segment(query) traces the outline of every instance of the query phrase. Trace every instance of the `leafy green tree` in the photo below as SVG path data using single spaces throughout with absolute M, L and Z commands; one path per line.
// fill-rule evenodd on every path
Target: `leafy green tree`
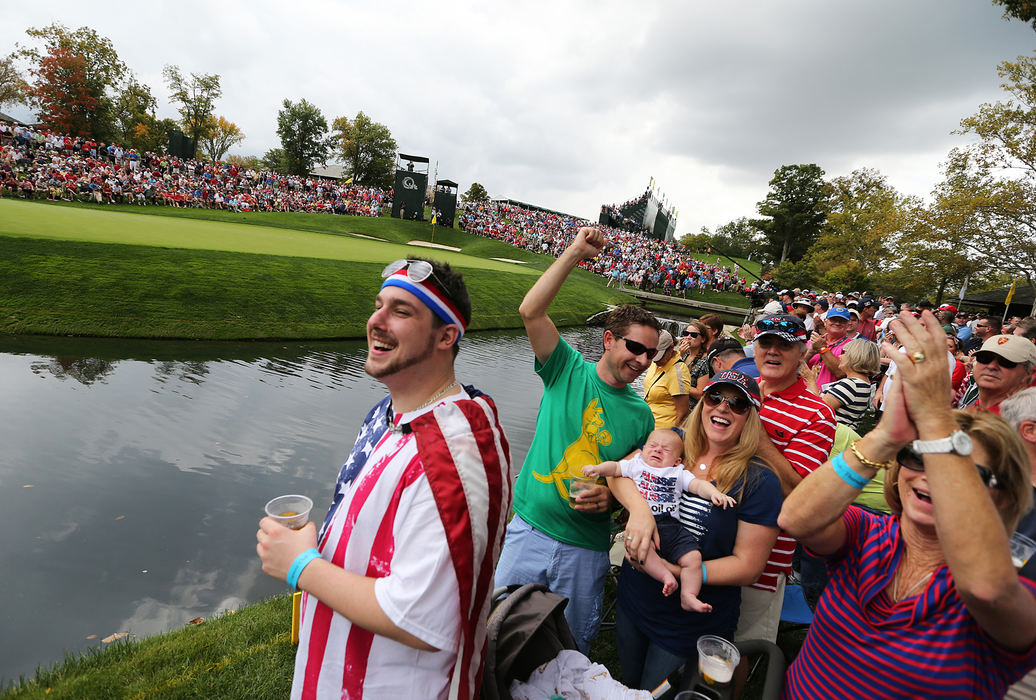
M 35 77 L 32 98 L 42 110 L 47 109 L 51 115 L 79 115 L 75 118 L 85 120 L 85 134 L 97 140 L 110 141 L 117 135 L 115 116 L 114 95 L 128 73 L 127 67 L 119 58 L 112 42 L 87 26 L 72 31 L 58 22 L 45 27 L 27 29 L 26 34 L 42 46 L 19 46 L 12 56 L 26 60 L 35 66 L 30 71 Z M 71 71 L 76 74 L 75 83 L 70 81 Z M 87 111 L 82 108 L 85 104 L 91 105 Z M 43 63 L 45 58 L 49 58 L 49 66 Z
M 119 142 L 131 147 L 146 150 L 153 150 L 155 138 L 160 131 L 155 114 L 157 103 L 148 86 L 137 81 L 134 77 L 130 77 L 123 89 L 121 90 L 115 103 L 115 115 L 119 133 Z
M 26 85 L 11 56 L 0 58 L 0 106 L 10 103 L 20 103 L 24 101 Z
M 710 245 L 718 251 L 730 256 L 758 260 L 765 254 L 765 239 L 759 229 L 755 227 L 747 217 L 742 217 L 718 227 L 711 238 Z
M 706 227 L 702 227 L 701 233 L 695 234 L 686 234 L 679 239 L 678 243 L 688 250 L 700 253 L 707 250 L 712 240 L 712 235 Z
M 265 166 L 262 159 L 257 156 L 251 155 L 242 156 L 238 155 L 227 155 L 224 162 L 236 164 L 241 169 L 263 170 Z
M 787 260 L 773 268 L 770 273 L 778 288 L 816 288 L 819 280 L 819 273 L 813 263 L 806 258 L 795 262 Z
M 826 219 L 827 186 L 824 180 L 824 171 L 815 164 L 781 166 L 775 171 L 767 198 L 757 204 L 757 212 L 765 218 L 751 221 L 752 225 L 761 230 L 768 243 L 768 252 L 773 260 L 779 263 L 789 260 L 796 261 L 802 258 L 819 236 Z
M 1031 0 L 993 0 L 994 4 L 1000 5 L 1005 8 L 1004 14 L 1005 18 L 1014 17 L 1029 23 L 1036 29 L 1036 3 Z
M 980 258 L 1000 271 L 1024 280 L 1036 291 L 1036 57 L 1020 56 L 1015 62 L 1005 61 L 998 68 L 1004 90 L 1011 96 L 1007 101 L 981 105 L 975 115 L 962 120 L 960 133 L 978 136 L 979 142 L 963 149 L 952 151 L 945 167 L 945 180 L 937 187 L 935 205 L 945 219 L 956 223 L 943 229 L 945 235 L 970 257 Z
M 198 146 L 203 138 L 207 135 L 213 121 L 214 103 L 222 94 L 220 75 L 214 74 L 191 73 L 189 77 L 185 77 L 176 65 L 166 65 L 163 70 L 163 76 L 171 94 L 169 99 L 179 105 L 182 126 L 185 134 L 191 141 L 194 148 Z
M 280 148 L 274 148 L 267 151 L 260 160 L 260 169 L 275 172 L 287 174 L 290 172 L 287 168 L 286 155 L 284 149 Z
M 314 163 L 326 163 L 332 144 L 327 137 L 328 125 L 319 108 L 303 99 L 295 104 L 286 98 L 283 102 L 283 109 L 278 112 L 277 123 L 277 132 L 281 141 L 286 172 L 298 175 L 305 175 L 312 171 Z
M 209 126 L 208 133 L 203 137 L 202 144 L 205 157 L 213 161 L 221 161 L 231 147 L 243 141 L 245 137 L 237 125 L 221 116 L 215 118 Z
M 899 236 L 905 225 L 910 200 L 897 192 L 877 170 L 859 169 L 847 176 L 835 178 L 829 183 L 826 221 L 816 242 L 807 254 L 822 275 L 836 268 L 845 268 L 840 274 L 843 278 L 858 279 L 857 269 L 863 269 L 866 276 L 883 269 L 893 262 L 890 246 Z M 862 284 L 843 288 L 858 289 L 868 286 Z M 858 268 L 853 266 L 845 267 L 851 262 L 858 263 Z
M 371 119 L 361 111 L 351 120 L 344 116 L 335 119 L 332 126 L 333 136 L 340 154 L 346 165 L 346 173 L 357 183 L 376 186 L 387 190 L 393 183 L 393 171 L 397 144 L 388 127 Z
M 473 182 L 463 196 L 465 201 L 473 201 L 484 202 L 489 200 L 489 195 L 484 186 L 477 182 Z

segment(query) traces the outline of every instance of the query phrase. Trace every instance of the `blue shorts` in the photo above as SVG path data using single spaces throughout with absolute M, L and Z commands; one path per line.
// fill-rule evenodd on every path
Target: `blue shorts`
M 655 514 L 655 519 L 660 541 L 659 556 L 666 561 L 676 564 L 681 557 L 689 552 L 699 550 L 698 538 L 694 535 L 669 513 Z

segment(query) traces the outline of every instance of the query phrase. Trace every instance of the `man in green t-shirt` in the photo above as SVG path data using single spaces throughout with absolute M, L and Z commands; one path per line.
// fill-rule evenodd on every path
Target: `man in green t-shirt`
M 625 304 L 612 312 L 607 319 L 603 338 L 604 354 L 595 364 L 587 361 L 561 337 L 546 311 L 569 274 L 585 259 L 596 257 L 606 245 L 601 230 L 581 227 L 573 242 L 529 290 L 519 309 L 536 359 L 535 370 L 545 385 L 534 438 L 515 487 L 514 517 L 509 525 L 495 575 L 495 586 L 540 582 L 570 599 L 564 613 L 582 653 L 586 654 L 599 626 L 604 578 L 608 568 L 611 493 L 603 483 L 570 498 L 570 479 L 582 476 L 583 466 L 624 458 L 642 445 L 655 423 L 648 405 L 627 385 L 649 367 L 658 346 L 659 325 L 653 314 L 640 307 Z

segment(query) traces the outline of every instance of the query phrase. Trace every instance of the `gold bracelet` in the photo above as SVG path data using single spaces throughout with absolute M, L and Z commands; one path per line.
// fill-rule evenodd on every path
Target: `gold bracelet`
M 882 468 L 889 469 L 896 465 L 896 460 L 894 459 L 887 462 L 876 462 L 868 459 L 862 455 L 856 444 L 861 440 L 854 440 L 849 446 L 850 450 L 854 455 L 863 465 L 877 470 Z

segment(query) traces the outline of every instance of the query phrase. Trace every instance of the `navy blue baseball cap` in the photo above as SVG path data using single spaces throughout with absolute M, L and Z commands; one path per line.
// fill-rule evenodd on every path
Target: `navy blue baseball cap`
M 757 382 L 751 377 L 737 370 L 728 369 L 717 373 L 707 385 L 706 389 L 719 384 L 734 386 L 742 392 L 752 405 L 759 409 L 761 405 L 761 393 Z

